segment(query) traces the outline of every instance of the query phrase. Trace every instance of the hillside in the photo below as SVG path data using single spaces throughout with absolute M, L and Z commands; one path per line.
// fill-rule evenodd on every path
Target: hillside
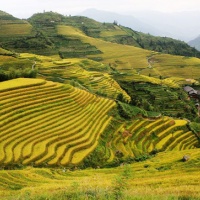
M 40 79 L 16 79 L 0 83 L 0 88 L 1 96 L 0 100 L 1 110 L 1 132 L 0 149 L 1 153 L 0 160 L 1 166 L 12 167 L 20 165 L 43 165 L 54 166 L 58 165 L 65 166 L 75 166 L 80 164 L 84 159 L 83 167 L 90 166 L 94 166 L 117 165 L 127 159 L 138 159 L 145 154 L 155 151 L 174 150 L 181 150 L 199 147 L 197 135 L 189 129 L 187 120 L 177 120 L 167 117 L 158 117 L 158 119 L 147 119 L 137 116 L 140 112 L 144 117 L 146 112 L 135 107 L 130 120 L 123 120 L 120 116 L 128 113 L 126 110 L 128 105 L 119 102 L 120 108 L 116 109 L 116 103 L 112 100 L 106 99 L 92 94 L 84 90 L 78 89 L 69 85 L 51 82 Z M 87 155 L 94 151 L 86 160 L 84 160 Z
M 200 12 L 193 10 L 189 11 L 171 12 L 160 12 L 155 9 L 150 11 L 151 10 L 143 10 L 137 11 L 133 8 L 129 11 L 123 12 L 123 9 L 117 13 L 106 10 L 102 10 L 91 8 L 79 13 L 79 15 L 88 17 L 100 22 L 107 22 L 112 23 L 116 21 L 123 26 L 128 27 L 134 30 L 145 33 L 149 33 L 155 36 L 164 36 L 185 41 L 186 42 L 190 41 L 198 35 L 200 31 L 200 26 L 198 22 L 200 19 Z
M 0 195 L 8 199 L 74 199 L 130 199 L 149 199 L 149 195 L 154 199 L 186 199 L 199 197 L 199 172 L 200 125 L 198 99 L 190 98 L 183 88 L 186 84 L 196 89 L 200 89 L 200 59 L 196 57 L 181 56 L 158 52 L 142 48 L 137 44 L 131 45 L 126 42 L 120 44 L 113 38 L 123 38 L 127 34 L 132 37 L 136 34 L 144 38 L 140 41 L 147 45 L 152 36 L 134 32 L 130 29 L 114 24 L 102 24 L 86 17 L 74 16 L 63 16 L 58 13 L 48 12 L 34 15 L 26 21 L 17 19 L 3 12 L 4 20 L 7 15 L 10 21 L 4 25 L 16 25 L 16 29 L 7 36 L 1 29 L 0 68 L 0 170 Z M 171 39 L 166 38 L 169 42 L 166 50 L 175 49 L 173 44 L 180 46 L 173 40 L 170 46 Z M 182 46 L 181 52 L 192 53 Z M 183 155 L 190 159 L 183 163 Z M 128 177 L 132 171 L 133 178 Z M 20 35 L 22 27 L 25 31 Z
M 35 14 L 27 20 L 29 21 L 16 20 L 10 16 L 9 21 L 5 20 L 2 21 L 3 29 L 0 33 L 0 37 L 2 38 L 1 46 L 7 49 L 14 49 L 18 52 L 24 52 L 25 50 L 31 53 L 36 53 L 46 55 L 53 55 L 57 53 L 62 57 L 62 52 L 65 51 L 72 57 L 84 56 L 94 54 L 98 54 L 101 52 L 89 43 L 83 43 L 76 38 L 60 37 L 59 33 L 57 33 L 56 28 L 59 25 L 65 25 L 77 28 L 90 37 L 99 38 L 107 41 L 139 47 L 141 48 L 169 54 L 200 57 L 200 53 L 196 50 L 184 42 L 164 37 L 157 37 L 147 34 L 145 34 L 117 24 L 117 22 L 113 23 L 102 23 L 95 21 L 95 20 L 80 16 L 64 16 L 58 13 L 48 12 Z M 76 55 L 70 54 L 73 49 L 77 52 Z M 10 31 L 10 22 L 15 23 Z M 69 48 L 65 48 L 67 44 Z
M 16 18 L 9 14 L 2 11 L 0 11 L 0 28 L 1 26 L 0 33 L 1 43 L 4 42 L 6 42 L 8 38 L 11 39 L 10 37 L 14 36 L 16 37 L 20 36 L 19 37 L 30 35 L 32 30 L 32 27 L 27 21 Z
M 184 199 L 191 199 L 198 200 L 200 195 L 199 186 L 199 182 L 200 178 L 199 174 L 200 156 L 199 158 L 200 153 L 199 149 L 192 149 L 174 153 L 175 152 L 166 152 L 160 153 L 154 157 L 142 162 L 133 163 L 132 165 L 127 165 L 116 168 L 78 170 L 68 171 L 64 168 L 53 169 L 41 168 L 34 168 L 30 167 L 22 170 L 0 170 L 0 195 L 3 200 L 17 199 L 30 199 L 34 200 L 43 199 L 48 199 L 53 200 L 57 199 L 61 200 L 72 199 L 98 199 L 102 200 L 109 199 L 114 200 L 120 194 L 123 199 L 131 199 L 129 200 L 140 199 L 147 200 L 154 199 L 158 200 L 171 199 L 177 200 Z M 181 162 L 183 155 L 191 156 L 189 162 Z

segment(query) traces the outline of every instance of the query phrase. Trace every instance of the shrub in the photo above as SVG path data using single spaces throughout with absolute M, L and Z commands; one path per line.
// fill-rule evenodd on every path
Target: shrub
M 147 115 L 146 111 L 143 110 L 138 107 L 129 105 L 130 104 L 123 103 L 119 101 L 118 102 L 118 111 L 121 117 L 125 118 L 126 119 L 130 119 L 140 114 L 144 116 L 148 116 Z
M 125 199 L 124 192 L 127 188 L 128 190 L 128 180 L 132 177 L 132 173 L 130 165 L 124 165 L 124 169 L 123 169 L 122 173 L 115 177 L 113 190 L 114 199 L 118 200 L 122 199 Z

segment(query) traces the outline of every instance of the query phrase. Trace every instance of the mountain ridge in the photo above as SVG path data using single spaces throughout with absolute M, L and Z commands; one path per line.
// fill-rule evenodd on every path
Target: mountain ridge
M 65 40 L 67 43 L 66 39 L 62 38 L 56 33 L 56 25 L 66 25 L 76 27 L 82 31 L 88 36 L 101 39 L 112 42 L 139 47 L 145 49 L 151 50 L 164 53 L 187 56 L 195 56 L 199 57 L 200 53 L 185 43 L 184 42 L 165 37 L 157 37 L 135 31 L 129 28 L 122 26 L 115 22 L 111 23 L 101 23 L 89 18 L 81 16 L 71 16 L 67 17 L 58 13 L 50 12 L 46 12 L 42 13 L 36 13 L 26 21 L 17 19 L 18 24 L 25 24 L 16 26 L 17 32 L 14 28 L 13 34 L 11 28 L 7 26 L 8 29 L 5 33 L 0 31 L 0 35 L 3 39 L 2 38 L 1 46 L 5 48 L 15 48 L 16 52 L 18 48 L 22 53 L 24 48 L 25 48 L 31 52 L 33 48 L 32 53 L 36 53 L 38 48 L 38 52 L 42 48 L 46 48 L 47 53 L 51 51 L 54 53 L 60 49 L 64 44 L 62 44 L 61 40 Z M 20 35 L 26 35 L 27 39 L 21 38 L 17 37 Z M 8 31 L 12 39 L 6 36 Z M 91 51 L 96 52 L 92 50 L 96 47 L 91 47 Z M 54 40 L 49 39 L 54 36 Z M 9 20 L 12 22 L 12 19 Z
M 155 11 L 133 11 L 125 12 L 127 13 L 122 12 L 118 14 L 112 12 L 92 9 L 93 10 L 93 14 L 91 15 L 91 10 L 86 10 L 82 12 L 85 16 L 94 16 L 92 17 L 98 21 L 100 15 L 106 15 L 106 12 L 108 17 L 111 16 L 109 21 L 109 18 L 107 18 L 107 21 L 112 22 L 115 16 L 120 17 L 118 21 L 123 20 L 123 17 L 127 16 L 125 24 L 121 24 L 131 28 L 134 29 L 134 22 L 132 25 L 131 19 L 137 19 L 137 21 L 140 21 L 142 26 L 147 23 L 149 29 L 145 30 L 145 31 L 156 36 L 156 35 L 169 37 L 187 42 L 194 38 L 198 35 L 200 31 L 200 27 L 198 23 L 196 23 L 200 20 L 200 16 L 199 12 L 192 11 L 172 13 L 166 13 Z M 152 26 L 153 28 L 154 31 L 152 31 Z
M 196 49 L 200 51 L 200 34 L 198 37 L 188 42 L 189 45 L 196 48 Z

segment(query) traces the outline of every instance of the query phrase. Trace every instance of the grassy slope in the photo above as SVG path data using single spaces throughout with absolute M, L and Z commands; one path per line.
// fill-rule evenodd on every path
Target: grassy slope
M 21 199 L 38 199 L 42 198 L 55 199 L 65 199 L 73 194 L 76 199 L 90 199 L 94 198 L 103 199 L 108 199 L 108 196 L 114 199 L 113 193 L 117 183 L 115 178 L 120 176 L 125 169 L 123 166 L 118 168 L 106 169 L 89 169 L 82 171 L 66 171 L 63 169 L 27 168 L 23 170 L 0 171 L 0 194 L 3 200 L 20 198 Z M 196 149 L 197 150 L 187 150 L 180 152 L 166 152 L 160 153 L 148 160 L 130 165 L 128 176 L 132 177 L 124 180 L 127 184 L 126 189 L 123 193 L 123 198 L 126 199 L 189 199 L 199 199 L 200 197 L 199 187 L 200 183 L 199 169 L 200 161 L 200 151 Z M 182 162 L 181 160 L 184 155 L 191 156 L 188 162 Z
M 87 42 L 97 47 L 103 54 L 92 56 L 88 57 L 101 57 L 103 60 L 103 62 L 111 65 L 118 70 L 122 72 L 134 73 L 136 71 L 140 71 L 140 74 L 149 75 L 153 70 L 158 72 L 154 75 L 157 77 L 161 76 L 168 77 L 192 78 L 198 78 L 200 74 L 199 70 L 196 70 L 200 64 L 200 59 L 196 58 L 192 58 L 179 56 L 174 56 L 167 54 L 160 54 L 150 51 L 135 47 L 125 45 L 121 45 L 108 42 L 105 42 L 101 40 L 92 38 L 84 35 L 80 30 L 70 26 L 64 26 L 59 25 L 57 28 L 59 34 L 65 35 L 81 39 L 82 41 Z M 186 76 L 190 67 L 190 73 L 192 69 L 194 72 L 193 74 Z M 149 73 L 145 72 L 145 70 L 149 70 Z M 147 58 L 150 58 L 149 62 L 148 62 Z M 152 66 L 150 68 L 149 64 Z

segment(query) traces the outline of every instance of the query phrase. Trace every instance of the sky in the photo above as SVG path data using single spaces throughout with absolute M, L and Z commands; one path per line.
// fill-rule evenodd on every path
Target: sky
M 95 8 L 99 10 L 111 11 L 112 12 L 123 13 L 133 11 L 140 11 L 151 10 L 163 12 L 169 12 L 192 11 L 200 11 L 200 0 L 5 0 L 0 5 L 0 10 L 4 11 L 16 17 L 21 18 L 26 18 L 30 17 L 35 13 L 46 11 L 50 11 L 57 12 L 64 15 L 75 15 L 87 9 L 91 8 Z

